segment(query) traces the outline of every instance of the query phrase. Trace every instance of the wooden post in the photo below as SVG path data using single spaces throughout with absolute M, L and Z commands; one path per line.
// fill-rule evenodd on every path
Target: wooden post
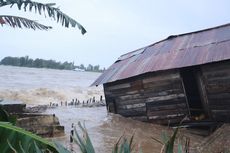
M 102 99 L 102 94 L 100 97 L 100 102 L 102 102 L 103 98 Z
M 71 128 L 72 128 L 70 132 L 70 143 L 73 143 L 73 139 L 74 131 L 73 129 L 74 125 L 73 122 Z
M 70 132 L 70 143 L 73 143 L 73 137 L 72 139 L 74 131 L 73 128 Z

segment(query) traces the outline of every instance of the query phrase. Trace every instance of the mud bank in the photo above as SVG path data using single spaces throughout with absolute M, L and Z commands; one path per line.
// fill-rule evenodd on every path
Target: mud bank
M 56 114 L 45 114 L 31 113 L 27 113 L 25 112 L 26 108 L 26 104 L 21 103 L 19 102 L 15 102 L 9 101 L 5 102 L 4 99 L 1 103 L 0 101 L 0 106 L 9 113 L 17 117 L 17 121 L 16 124 L 17 126 L 22 128 L 33 133 L 43 137 L 55 137 L 64 136 L 64 126 L 61 126 L 59 120 L 55 115 Z

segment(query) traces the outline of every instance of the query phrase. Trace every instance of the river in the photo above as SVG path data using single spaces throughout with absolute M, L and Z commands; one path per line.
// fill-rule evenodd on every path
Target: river
M 0 66 L 0 99 L 14 100 L 21 101 L 29 105 L 49 104 L 50 102 L 59 103 L 62 101 L 70 101 L 76 98 L 82 101 L 94 97 L 98 100 L 103 93 L 103 89 L 101 86 L 97 87 L 89 87 L 92 82 L 100 75 L 100 73 L 86 72 L 81 72 L 62 70 L 27 68 L 7 66 Z M 156 153 L 160 152 L 162 145 L 151 138 L 153 137 L 160 140 L 163 132 L 171 133 L 173 130 L 163 126 L 145 123 L 122 117 L 118 115 L 108 114 L 105 107 L 94 107 L 90 108 L 86 107 L 75 107 L 63 106 L 53 109 L 48 109 L 45 113 L 54 114 L 59 118 L 61 125 L 65 126 L 66 137 L 56 138 L 58 140 L 66 146 L 69 147 L 69 135 L 72 122 L 76 125 L 79 121 L 85 124 L 97 153 L 109 153 L 121 135 L 125 134 L 128 138 L 135 132 L 135 148 L 141 147 L 144 153 Z M 186 130 L 180 130 L 181 135 L 190 137 L 191 147 L 197 146 L 201 142 L 202 138 L 201 137 L 192 135 Z

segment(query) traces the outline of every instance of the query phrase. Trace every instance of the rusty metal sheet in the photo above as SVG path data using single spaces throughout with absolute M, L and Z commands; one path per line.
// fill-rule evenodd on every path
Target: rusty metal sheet
M 148 46 L 126 54 L 119 57 L 117 61 L 106 70 L 92 85 L 97 85 L 120 80 L 140 75 L 145 73 L 180 68 L 191 66 L 200 65 L 230 59 L 230 24 L 220 26 L 203 30 L 175 36 L 171 36 L 166 39 Z

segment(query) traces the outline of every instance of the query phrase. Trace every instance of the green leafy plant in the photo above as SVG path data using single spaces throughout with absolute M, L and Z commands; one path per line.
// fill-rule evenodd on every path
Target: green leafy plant
M 82 153 L 95 153 L 95 151 L 92 143 L 89 136 L 87 131 L 84 124 L 84 126 L 82 126 L 82 125 L 79 121 L 78 124 L 79 128 L 80 126 L 81 131 L 83 134 L 81 137 L 79 133 L 76 128 L 75 126 L 74 130 L 74 134 L 73 137 L 72 137 L 74 141 L 79 147 Z
M 168 140 L 164 142 L 165 146 L 165 153 L 173 153 L 174 145 L 177 133 L 178 133 L 179 128 L 176 128 L 173 134 L 169 139 L 168 137 Z
M 7 6 L 13 7 L 12 6 L 16 5 L 19 10 L 29 11 L 33 11 L 33 9 L 36 13 L 38 12 L 41 16 L 42 14 L 46 17 L 47 16 L 62 24 L 62 26 L 67 27 L 78 27 L 83 35 L 84 33 L 85 35 L 86 31 L 85 28 L 79 23 L 64 13 L 58 8 L 54 7 L 57 4 L 53 3 L 49 3 L 45 4 L 28 0 L 0 0 L 0 7 Z M 12 27 L 17 27 L 21 28 L 23 27 L 33 29 L 47 30 L 53 28 L 50 26 L 46 26 L 35 21 L 26 18 L 15 16 L 4 15 L 0 15 L 0 24 L 2 25 L 7 24 Z
M 0 121 L 5 122 L 9 122 L 14 125 L 15 125 L 17 120 L 16 116 L 12 115 L 11 116 L 8 112 L 4 110 L 2 106 L 0 104 Z
M 58 153 L 58 151 L 53 143 L 50 142 L 40 137 L 22 129 L 18 127 L 14 126 L 7 122 L 0 122 L 0 149 L 2 153 L 16 152 L 37 153 L 47 151 L 55 153 Z
M 12 125 L 16 123 L 16 118 L 3 109 L 1 105 L 0 110 L 0 147 L 1 153 L 8 153 L 12 152 L 19 153 L 41 153 L 45 152 L 62 153 L 69 153 L 67 152 L 61 152 L 58 150 L 62 148 L 60 147 L 56 147 L 59 145 L 48 141 L 47 140 L 29 132 L 22 129 L 16 126 Z
M 134 150 L 135 144 L 133 144 L 134 134 L 133 134 L 130 139 L 131 140 L 126 139 L 128 138 L 123 135 L 119 138 L 117 142 L 114 146 L 113 151 L 112 149 L 112 153 L 133 153 L 136 151 Z M 142 152 L 141 148 L 138 147 L 137 151 L 138 153 L 142 153 Z
M 176 128 L 171 136 L 170 137 L 167 133 L 163 132 L 161 136 L 161 139 L 163 140 L 159 140 L 157 139 L 152 137 L 153 140 L 161 144 L 162 144 L 162 148 L 160 152 L 163 153 L 174 153 L 174 150 L 176 138 L 177 134 L 178 134 L 179 128 Z M 187 139 L 184 147 L 184 150 L 186 151 L 183 152 L 183 147 L 181 143 L 178 144 L 177 153 L 185 153 L 189 153 L 188 145 L 187 144 Z
M 80 131 L 77 130 L 75 126 L 74 131 L 74 136 L 72 137 L 74 141 L 79 147 L 82 153 L 95 153 L 95 150 L 93 145 L 90 139 L 89 135 L 85 126 L 86 125 L 82 126 L 83 125 L 79 122 L 78 121 L 78 125 L 80 129 Z M 134 150 L 135 144 L 133 144 L 134 137 L 134 133 L 129 140 L 123 135 L 119 138 L 112 151 L 112 153 L 133 153 L 136 151 Z M 137 150 L 138 153 L 142 153 L 141 149 L 139 147 Z M 82 134 L 82 135 L 80 134 L 81 132 Z
M 14 124 L 16 123 L 16 117 L 11 115 L 1 106 L 0 107 L 0 149 L 1 153 L 8 153 L 12 152 L 17 153 L 45 153 L 43 152 L 50 153 L 71 153 L 71 152 L 67 150 L 67 149 L 57 142 L 50 142 L 43 138 L 25 130 L 13 125 Z

